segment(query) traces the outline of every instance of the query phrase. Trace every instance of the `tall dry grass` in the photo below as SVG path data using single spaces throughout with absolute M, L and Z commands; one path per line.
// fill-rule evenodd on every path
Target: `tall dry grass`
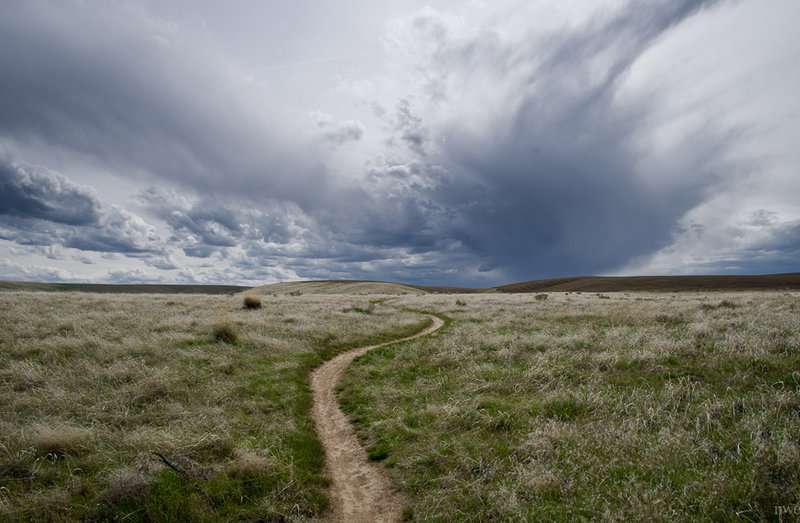
M 420 316 L 386 306 L 433 311 L 448 317 L 448 326 L 432 336 L 381 349 L 355 361 L 341 399 L 359 425 L 373 459 L 383 460 L 396 483 L 409 494 L 411 512 L 418 520 L 776 520 L 776 507 L 795 507 L 800 499 L 800 343 L 798 294 L 548 294 L 547 301 L 531 295 L 406 296 L 377 301 L 351 296 L 284 296 L 271 298 L 259 311 L 242 308 L 241 297 L 0 293 L 0 520 L 303 520 L 321 516 L 327 506 L 321 449 L 308 416 L 310 401 L 306 380 L 308 369 L 348 346 L 390 338 L 417 328 Z M 220 314 L 229 316 L 238 336 L 235 344 L 215 340 L 214 327 Z
M 371 315 L 343 313 L 340 298 L 319 296 L 277 297 L 257 311 L 242 308 L 241 297 L 215 296 L 2 292 L 0 302 L 0 521 L 38 520 L 304 520 L 324 513 L 327 502 L 322 450 L 308 415 L 311 399 L 305 378 L 311 368 L 344 348 L 411 332 L 422 323 L 419 315 L 377 307 Z M 219 316 L 236 332 L 236 343 L 215 336 Z
M 567 521 L 601 519 L 623 521 L 757 521 L 777 519 L 777 511 L 800 504 L 800 297 L 797 293 L 689 294 L 597 294 L 551 293 L 546 301 L 531 295 L 469 295 L 454 306 L 452 296 L 432 296 L 394 299 L 393 304 L 440 313 L 449 317 L 448 327 L 433 336 L 374 351 L 357 360 L 344 384 L 342 400 L 368 442 L 373 456 L 384 460 L 395 483 L 409 494 L 411 512 L 422 521 Z

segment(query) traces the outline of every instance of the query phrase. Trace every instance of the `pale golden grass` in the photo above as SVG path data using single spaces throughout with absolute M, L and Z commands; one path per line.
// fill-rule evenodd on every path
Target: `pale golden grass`
M 258 310 L 243 309 L 241 296 L 128 295 L 68 293 L 0 292 L 0 455 L 0 520 L 193 520 L 269 519 L 302 520 L 321 514 L 327 506 L 321 451 L 308 415 L 310 395 L 305 379 L 310 368 L 345 348 L 415 330 L 423 321 L 419 315 L 378 306 L 371 315 L 343 313 L 341 298 L 322 296 L 275 297 Z M 214 329 L 221 313 L 237 329 L 236 344 L 215 341 Z M 347 304 L 369 307 L 367 298 L 348 297 Z M 187 477 L 169 468 L 153 452 L 161 453 Z
M 588 294 L 550 293 L 545 301 L 531 295 L 471 295 L 455 306 L 451 296 L 404 297 L 393 300 L 394 304 L 446 314 L 452 324 L 431 337 L 380 350 L 356 360 L 344 385 L 343 404 L 353 413 L 370 445 L 382 448 L 392 477 L 409 495 L 416 519 L 442 521 L 515 520 L 570 521 L 583 518 L 637 521 L 760 520 L 773 518 L 775 506 L 800 503 L 800 297 L 797 293 L 655 294 Z
M 251 449 L 245 448 L 237 448 L 234 453 L 235 457 L 228 465 L 233 475 L 244 478 L 253 476 L 257 476 L 266 474 L 275 467 L 274 459 L 267 451 L 257 452 Z
M 40 456 L 52 454 L 71 455 L 92 451 L 94 435 L 90 429 L 59 422 L 55 424 L 40 423 L 33 426 L 29 440 L 31 445 Z
M 357 361 L 344 390 L 343 403 L 363 424 L 361 432 L 371 446 L 382 446 L 392 478 L 408 493 L 417 520 L 572 520 L 581 518 L 618 520 L 767 519 L 775 505 L 798 503 L 800 476 L 800 347 L 798 294 L 632 294 L 549 293 L 547 301 L 531 295 L 395 296 L 365 315 L 373 301 L 357 296 L 274 296 L 259 311 L 242 308 L 242 296 L 160 296 L 0 292 L 0 520 L 310 519 L 326 509 L 321 454 L 308 417 L 307 369 L 345 347 L 416 327 L 420 317 L 385 305 L 440 312 L 453 322 L 433 336 L 380 350 Z M 214 341 L 219 314 L 228 315 L 239 336 L 236 344 Z M 151 454 L 161 452 L 185 477 Z

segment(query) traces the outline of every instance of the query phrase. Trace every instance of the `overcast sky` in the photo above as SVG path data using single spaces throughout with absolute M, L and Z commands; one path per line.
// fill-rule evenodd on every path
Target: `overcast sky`
M 211 283 L 258 284 L 297 279 L 375 279 L 410 283 L 485 286 L 549 277 L 600 274 L 752 274 L 800 271 L 800 2 L 789 0 L 512 1 L 236 0 L 3 0 L 0 4 L 0 279 L 129 283 Z

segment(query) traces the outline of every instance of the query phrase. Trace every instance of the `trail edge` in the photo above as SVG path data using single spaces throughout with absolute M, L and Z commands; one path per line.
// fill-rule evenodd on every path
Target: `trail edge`
M 332 515 L 330 521 L 353 523 L 395 522 L 401 520 L 405 497 L 393 488 L 377 463 L 370 462 L 344 412 L 340 409 L 335 389 L 354 358 L 374 349 L 427 335 L 441 328 L 445 324 L 441 318 L 431 315 L 425 315 L 433 321 L 431 325 L 410 336 L 373 345 L 351 349 L 338 355 L 314 370 L 309 377 L 313 396 L 311 415 L 315 423 L 317 433 L 324 446 L 328 473 L 333 478 L 330 492 L 332 503 Z

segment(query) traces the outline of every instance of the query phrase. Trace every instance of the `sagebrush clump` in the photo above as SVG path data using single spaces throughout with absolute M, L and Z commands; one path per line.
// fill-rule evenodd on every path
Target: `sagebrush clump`
M 227 343 L 235 343 L 238 338 L 238 334 L 236 326 L 229 314 L 223 314 L 218 317 L 213 329 L 213 335 L 215 340 Z
M 256 294 L 246 294 L 243 300 L 244 308 L 249 309 L 260 309 L 262 306 L 262 300 L 260 295 Z

